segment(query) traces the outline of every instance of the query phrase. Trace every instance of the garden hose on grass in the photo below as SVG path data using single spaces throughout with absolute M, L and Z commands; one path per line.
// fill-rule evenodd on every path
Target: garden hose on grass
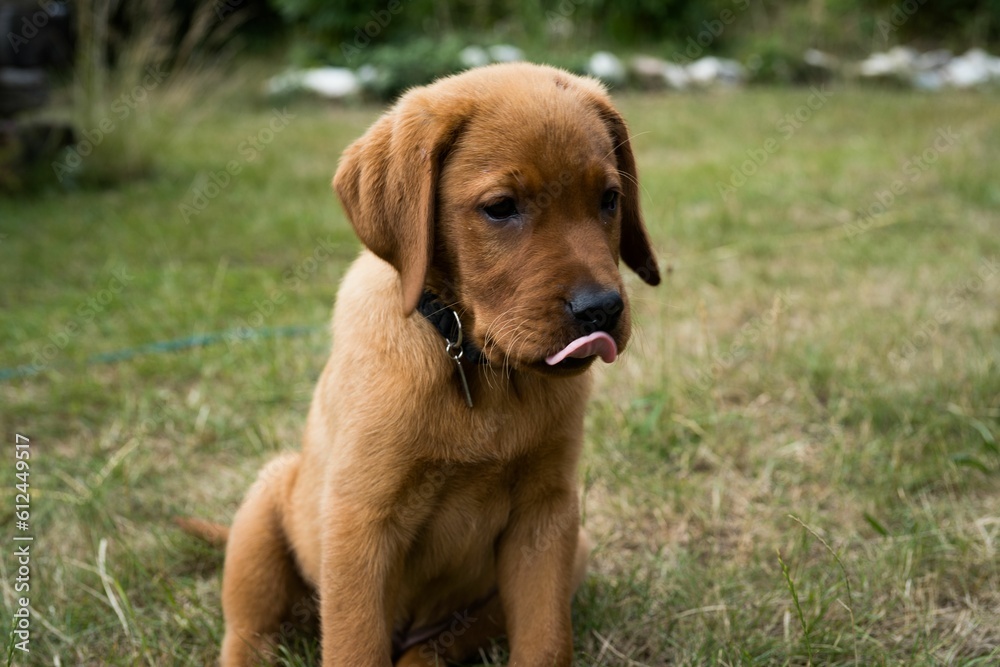
M 236 329 L 218 333 L 203 334 L 167 341 L 156 342 L 125 349 L 90 356 L 85 360 L 84 365 L 108 364 L 129 360 L 140 355 L 168 353 L 198 347 L 203 347 L 229 340 L 240 340 L 278 338 L 300 336 L 326 330 L 326 325 L 301 325 L 300 326 L 272 327 L 257 329 Z M 30 364 L 0 370 L 0 381 L 6 381 L 18 378 L 34 376 L 50 368 L 69 367 L 76 365 L 71 363 L 66 363 L 55 366 L 49 366 Z

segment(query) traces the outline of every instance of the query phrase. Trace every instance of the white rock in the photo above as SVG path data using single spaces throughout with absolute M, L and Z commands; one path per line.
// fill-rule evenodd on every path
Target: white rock
M 632 70 L 637 76 L 650 79 L 662 77 L 662 67 L 667 64 L 664 60 L 651 56 L 639 55 L 632 58 L 630 62 L 630 66 Z
M 976 48 L 970 50 L 964 54 L 951 60 L 943 69 L 944 76 L 949 85 L 959 88 L 966 88 L 984 84 L 994 80 L 1000 80 L 1000 58 L 991 55 L 980 49 Z
M 502 44 L 489 47 L 490 56 L 494 62 L 515 62 L 524 60 L 524 54 L 522 50 L 514 46 Z
M 304 88 L 312 91 L 326 98 L 337 99 L 356 94 L 360 89 L 360 83 L 356 74 L 351 69 L 330 67 L 307 70 L 302 82 Z
M 878 52 L 872 54 L 859 64 L 859 71 L 862 76 L 869 77 L 896 76 L 908 76 L 913 70 L 917 55 L 916 51 L 910 48 L 897 46 L 885 53 Z
M 952 52 L 946 49 L 937 49 L 929 52 L 918 54 L 914 60 L 913 65 L 914 69 L 919 72 L 923 72 L 940 69 L 952 60 L 953 56 Z
M 588 62 L 587 69 L 588 73 L 600 79 L 613 83 L 623 83 L 626 79 L 627 74 L 625 66 L 619 58 L 613 54 L 608 52 L 600 51 L 593 54 Z
M 491 62 L 490 54 L 483 48 L 475 45 L 471 45 L 464 48 L 459 54 L 459 59 L 466 68 L 473 68 L 483 66 Z
M 268 91 L 272 94 L 286 93 L 297 90 L 309 90 L 329 99 L 340 99 L 357 93 L 360 89 L 360 82 L 358 77 L 350 68 L 324 67 L 287 72 L 273 77 L 268 83 Z
M 883 76 L 894 72 L 895 65 L 891 58 L 887 54 L 879 52 L 871 54 L 870 56 L 859 64 L 859 71 L 862 76 L 869 77 Z
M 839 66 L 839 60 L 834 56 L 813 48 L 805 50 L 803 57 L 804 62 L 810 66 L 830 70 L 836 70 Z
M 683 66 L 656 57 L 640 55 L 633 58 L 630 62 L 631 71 L 640 81 L 647 85 L 664 85 L 670 89 L 681 90 L 687 88 L 690 83 L 690 77 Z
M 741 83 L 746 77 L 745 68 L 736 60 L 722 59 L 712 56 L 706 56 L 688 65 L 686 71 L 692 81 L 699 85 L 706 86 L 718 83 L 732 85 Z
M 685 67 L 672 63 L 664 63 L 661 74 L 668 87 L 678 90 L 686 89 L 691 83 L 691 77 Z

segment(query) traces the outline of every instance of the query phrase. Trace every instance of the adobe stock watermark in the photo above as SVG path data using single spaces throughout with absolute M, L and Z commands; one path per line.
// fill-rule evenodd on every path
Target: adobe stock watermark
M 804 103 L 778 120 L 775 125 L 778 136 L 769 136 L 760 147 L 745 150 L 747 158 L 738 166 L 732 168 L 728 182 L 717 181 L 717 190 L 722 198 L 726 199 L 747 183 L 787 141 L 793 137 L 800 128 L 825 106 L 833 92 L 812 85 L 809 95 Z
M 556 26 L 568 19 L 585 0 L 561 0 L 555 8 L 547 10 L 545 14 L 547 21 L 551 27 Z
M 37 554 L 33 551 L 34 531 L 32 527 L 30 479 L 32 447 L 29 437 L 16 432 L 14 440 L 14 474 L 12 524 L 17 531 L 12 537 L 11 548 L 16 566 L 11 589 L 20 596 L 14 598 L 16 608 L 12 615 L 8 645 L 8 662 L 12 655 L 12 649 L 16 649 L 26 654 L 30 652 L 30 647 L 32 636 L 32 607 L 31 603 L 32 557 Z
M 62 18 L 67 15 L 67 9 L 65 4 L 51 0 L 37 0 L 37 4 L 40 9 L 29 16 L 22 16 L 19 33 L 8 31 L 7 38 L 14 54 L 18 54 L 21 48 L 32 39 L 54 19 Z
M 887 18 L 879 18 L 876 22 L 876 29 L 883 45 L 887 44 L 890 36 L 900 29 L 919 9 L 928 0 L 903 0 L 892 5 L 887 15 Z
M 918 324 L 914 333 L 906 338 L 901 345 L 887 354 L 889 362 L 898 369 L 905 369 L 918 351 L 928 346 L 942 326 L 952 321 L 960 311 L 966 307 L 971 297 L 980 292 L 1000 274 L 1000 258 L 992 257 L 981 260 L 974 277 L 968 279 L 949 291 L 945 298 L 945 303 L 930 316 Z
M 200 172 L 188 192 L 188 197 L 177 206 L 185 224 L 190 223 L 192 218 L 204 212 L 215 198 L 232 183 L 234 178 L 241 173 L 245 165 L 257 159 L 271 142 L 285 129 L 296 116 L 286 110 L 273 109 L 270 121 L 254 135 L 250 135 L 236 147 L 241 159 L 234 159 L 227 162 L 224 169 L 218 171 Z
M 942 154 L 952 148 L 961 140 L 961 136 L 949 126 L 938 129 L 933 144 L 919 154 L 910 156 L 902 165 L 901 174 L 882 189 L 876 191 L 868 204 L 858 208 L 856 220 L 844 224 L 846 238 L 852 239 L 868 231 L 875 225 L 877 217 L 887 212 L 897 198 L 906 194 L 910 189 L 937 161 Z
M 537 215 L 552 205 L 562 193 L 564 188 L 570 185 L 573 180 L 573 173 L 567 169 L 560 172 L 558 179 L 547 182 L 537 194 L 527 201 L 522 212 L 527 215 Z
M 149 93 L 167 78 L 168 73 L 160 69 L 159 64 L 146 67 L 146 74 L 141 83 L 129 91 L 123 93 L 111 103 L 110 110 L 115 116 L 108 115 L 101 119 L 95 128 L 83 129 L 80 133 L 82 137 L 77 143 L 67 149 L 62 160 L 51 164 L 57 178 L 61 183 L 67 175 L 71 174 L 81 166 L 84 158 L 88 157 L 104 140 L 109 135 L 115 131 L 124 120 L 147 99 Z
M 113 271 L 105 287 L 79 304 L 75 310 L 76 317 L 67 320 L 55 331 L 48 336 L 48 342 L 36 349 L 32 359 L 31 368 L 36 372 L 52 362 L 71 340 L 81 332 L 85 324 L 91 322 L 109 306 L 134 279 L 125 266 Z
M 771 307 L 765 312 L 751 319 L 741 327 L 726 351 L 713 355 L 709 366 L 700 370 L 695 378 L 695 385 L 704 390 L 716 382 L 723 373 L 729 371 L 746 358 L 757 343 L 775 328 L 781 314 L 787 311 L 792 298 L 789 291 L 785 290 L 775 295 Z
M 318 612 L 316 608 L 316 601 L 310 596 L 302 596 L 293 604 L 290 612 L 279 626 L 277 630 L 266 635 L 264 644 L 271 653 L 278 648 L 277 647 L 290 644 L 298 637 L 303 635 L 303 629 L 307 628 L 318 620 Z M 266 653 L 260 658 L 277 657 Z
M 455 644 L 456 640 L 464 634 L 479 619 L 471 614 L 470 610 L 466 609 L 462 612 L 455 611 L 449 619 L 439 624 L 436 629 L 440 629 L 440 633 L 420 648 L 418 655 L 430 664 L 436 664 L 441 656 L 446 655 L 447 651 Z
M 355 57 L 359 55 L 363 49 L 370 45 L 372 40 L 378 37 L 383 30 L 387 28 L 392 21 L 394 16 L 402 12 L 404 4 L 403 0 L 390 0 L 384 8 L 371 10 L 370 15 L 373 19 L 362 26 L 355 27 L 354 37 L 351 43 L 343 41 L 339 45 L 343 56 L 348 63 L 352 63 Z
M 540 528 L 536 530 L 531 543 L 522 545 L 520 551 L 520 555 L 529 566 L 540 556 L 546 552 L 553 546 L 560 543 L 563 539 L 567 530 L 579 532 L 581 523 L 579 505 L 573 504 L 555 515 L 545 530 Z M 574 534 L 574 545 L 576 539 Z
M 688 37 L 683 53 L 676 51 L 672 54 L 672 58 L 677 64 L 686 65 L 702 57 L 709 46 L 722 35 L 726 28 L 736 20 L 737 16 L 746 10 L 750 5 L 750 0 L 731 0 L 735 9 L 726 8 L 721 10 L 716 19 L 702 21 L 702 29 L 697 35 Z
M 236 325 L 224 334 L 225 343 L 231 347 L 254 337 L 256 329 L 260 328 L 277 310 L 286 300 L 286 291 L 294 289 L 307 280 L 327 261 L 334 255 L 335 241 L 329 236 L 324 239 L 316 239 L 316 243 L 312 252 L 283 274 L 283 288 L 273 290 L 266 298 L 254 300 L 250 311 L 244 316 L 238 319 Z

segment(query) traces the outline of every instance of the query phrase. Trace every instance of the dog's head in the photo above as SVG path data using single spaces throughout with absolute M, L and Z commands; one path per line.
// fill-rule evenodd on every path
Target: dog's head
M 403 313 L 412 313 L 425 287 L 433 290 L 460 313 L 466 332 L 491 362 L 547 372 L 578 372 L 599 356 L 610 362 L 627 345 L 630 329 L 629 307 L 618 265 L 620 258 L 651 286 L 661 280 L 640 210 L 636 167 L 626 126 L 599 83 L 548 67 L 518 64 L 482 67 L 409 92 L 345 152 L 333 182 L 359 238 L 371 251 L 394 266 L 401 275 Z

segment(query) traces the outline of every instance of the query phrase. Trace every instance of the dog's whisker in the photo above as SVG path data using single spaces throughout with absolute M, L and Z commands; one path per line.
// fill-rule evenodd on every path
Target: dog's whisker
M 632 142 L 636 137 L 648 134 L 652 131 L 649 130 L 633 134 L 631 133 L 612 148 L 609 152 L 604 155 L 604 159 L 606 159 L 616 152 L 620 148 Z
M 500 338 L 509 331 L 517 331 L 526 322 L 530 321 L 530 317 L 524 316 L 517 319 L 511 318 L 514 313 L 529 312 L 529 308 L 523 306 L 510 309 L 500 314 L 491 324 L 491 328 L 495 326 L 495 330 L 489 332 L 486 339 L 491 348 L 495 349 L 500 347 Z M 510 355 L 513 348 L 513 343 L 523 334 L 516 334 L 510 345 L 503 346 L 504 356 L 499 369 L 493 369 L 492 377 L 500 381 L 502 380 L 501 373 L 508 375 L 511 367 L 509 361 Z
M 515 334 L 509 345 L 505 345 L 502 363 L 495 376 L 498 381 L 502 381 L 504 377 L 509 377 L 509 373 L 512 368 L 510 361 L 510 357 L 515 345 L 519 339 L 526 334 L 523 330 L 519 331 L 524 323 L 531 321 L 527 315 L 518 319 L 509 319 L 503 322 L 499 327 L 490 337 L 494 347 L 499 347 L 498 338 L 509 331 L 520 332 Z M 505 314 L 508 315 L 515 312 L 528 311 L 528 307 L 521 307 L 508 310 Z

